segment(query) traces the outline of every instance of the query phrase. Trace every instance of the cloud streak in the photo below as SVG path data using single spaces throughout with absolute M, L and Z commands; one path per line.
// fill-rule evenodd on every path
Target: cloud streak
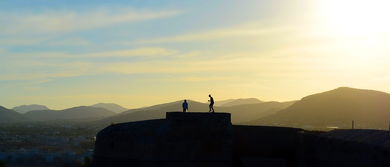
M 20 14 L 0 13 L 0 19 L 4 23 L 0 29 L 0 33 L 8 34 L 29 33 L 33 32 L 38 33 L 45 33 L 49 32 L 53 33 L 74 31 L 91 29 L 139 21 L 171 17 L 179 14 L 179 11 L 153 11 L 130 9 L 113 9 L 107 8 L 105 9 L 93 10 L 85 12 L 75 11 L 45 11 L 41 13 L 26 13 Z
M 178 51 L 170 49 L 155 47 L 146 47 L 144 48 L 140 48 L 123 50 L 113 51 L 104 52 L 94 53 L 87 54 L 87 56 L 92 57 L 129 57 L 140 56 L 144 57 L 157 56 L 164 56 L 173 55 L 178 53 Z
M 242 38 L 255 37 L 269 35 L 277 33 L 290 32 L 294 29 L 290 26 L 265 26 L 264 24 L 256 22 L 241 24 L 237 26 L 225 28 L 210 30 L 204 32 L 192 33 L 183 34 L 174 36 L 166 37 L 152 39 L 140 40 L 136 42 L 142 44 L 163 43 L 185 42 L 198 41 L 204 41 L 224 39 L 237 38 Z
M 0 50 L 0 54 L 1 53 L 15 57 L 24 58 L 32 57 L 39 58 L 71 58 L 69 59 L 75 58 L 73 59 L 80 58 L 87 58 L 110 57 L 146 57 L 167 56 L 171 56 L 178 55 L 179 51 L 172 49 L 157 47 L 143 47 L 139 48 L 130 49 L 116 50 L 97 52 L 77 53 L 57 52 L 39 52 L 19 53 L 15 53 L 3 51 Z M 88 45 L 88 43 L 85 44 Z

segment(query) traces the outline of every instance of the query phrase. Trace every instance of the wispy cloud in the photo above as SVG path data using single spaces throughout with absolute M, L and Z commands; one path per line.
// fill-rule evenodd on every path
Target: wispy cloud
M 33 64 L 33 66 L 43 66 L 48 69 L 47 70 L 41 71 L 32 71 L 24 70 L 23 72 L 19 72 L 5 73 L 0 74 L 0 80 L 6 81 L 15 80 L 23 81 L 28 80 L 45 80 L 55 78 L 73 77 L 90 75 L 98 73 L 94 70 L 94 68 L 98 67 L 91 63 L 80 62 L 76 63 L 64 63 L 60 64 L 42 63 L 42 62 L 37 64 Z
M 12 57 L 12 61 L 8 60 L 9 63 L 15 63 L 21 70 L 6 72 L 7 68 L 0 72 L 0 80 L 38 80 L 56 78 L 83 76 L 106 73 L 128 73 L 129 69 L 124 67 L 128 65 L 132 66 L 132 73 L 153 72 L 157 72 L 154 70 L 150 71 L 146 68 L 154 68 L 149 66 L 148 63 L 139 63 L 133 62 L 123 63 L 80 61 L 80 59 L 87 58 L 91 59 L 99 57 L 144 57 L 167 56 L 176 56 L 179 52 L 171 49 L 154 47 L 156 48 L 141 48 L 122 50 L 116 50 L 92 53 L 74 54 L 63 52 L 48 52 L 26 53 L 12 53 L 5 50 L 0 50 L 0 53 Z M 64 63 L 53 60 L 61 60 L 64 59 L 71 62 Z M 45 61 L 36 61 L 37 57 L 39 59 L 45 58 Z M 39 68 L 41 70 L 30 70 Z M 54 58 L 49 60 L 46 58 Z M 0 62 L 0 63 L 7 63 L 7 62 Z
M 33 45 L 38 44 L 46 39 L 42 38 L 27 38 L 11 37 L 7 37 L 5 38 L 0 39 L 0 45 L 5 46 L 20 46 Z M 0 34 L 2 33 L 0 29 Z
M 21 33 L 38 32 L 42 33 L 53 32 L 64 32 L 97 28 L 138 21 L 162 18 L 174 16 L 178 14 L 178 11 L 152 11 L 132 9 L 120 9 L 107 8 L 103 9 L 86 11 L 46 11 L 39 13 L 29 13 L 13 14 L 5 13 L 0 14 L 0 19 L 4 23 L 0 29 L 0 33 L 8 34 L 13 33 Z
M 69 38 L 61 39 L 51 40 L 47 42 L 46 42 L 48 46 L 89 46 L 93 44 L 93 42 L 89 40 L 77 37 L 75 38 Z
M 15 81 L 20 80 L 18 81 L 35 80 L 46 80 L 50 78 L 54 78 L 73 77 L 86 75 L 88 74 L 81 71 L 77 71 L 75 70 L 73 71 L 69 71 L 51 72 L 39 72 L 41 73 L 34 72 L 16 73 L 18 74 L 12 73 L 14 74 L 4 74 L 0 75 L 0 80 L 7 81 Z
M 288 71 L 293 72 L 293 70 L 301 70 L 300 64 L 292 65 L 291 60 L 287 60 L 283 61 L 282 59 L 265 57 L 241 57 L 243 58 L 238 58 L 224 59 L 226 58 L 211 59 L 207 61 L 190 59 L 190 60 L 183 59 L 172 61 L 152 61 L 148 62 L 128 63 L 125 62 L 101 64 L 99 69 L 106 72 L 119 73 L 123 74 L 146 73 L 164 73 L 169 74 L 188 73 L 186 74 L 195 73 L 238 73 L 249 74 L 254 72 L 267 73 L 273 73 L 271 74 L 286 72 Z
M 23 58 L 33 57 L 37 58 L 41 57 L 42 58 L 83 58 L 106 57 L 142 57 L 165 56 L 171 56 L 179 54 L 179 51 L 172 49 L 157 47 L 143 47 L 139 48 L 129 49 L 119 50 L 115 50 L 96 52 L 79 53 L 55 52 L 37 52 L 19 53 L 5 52 L 7 51 L 2 52 L 5 54 L 13 56 L 15 59 L 16 57 Z M 88 45 L 88 42 L 83 44 Z M 1 50 L 0 49 L 0 53 L 2 53 Z
M 227 60 L 219 59 L 207 61 L 192 59 L 184 59 L 180 58 L 172 61 L 159 61 L 137 62 L 91 62 L 55 63 L 41 63 L 36 65 L 48 70 L 40 71 L 31 71 L 26 70 L 22 73 L 17 72 L 0 74 L 0 80 L 37 80 L 68 77 L 85 76 L 89 75 L 113 73 L 122 74 L 180 74 L 187 73 L 185 74 L 198 73 L 216 73 L 221 72 L 225 73 L 232 72 L 249 72 L 256 68 L 259 64 L 259 60 L 252 58 L 228 59 Z M 189 77 L 188 80 L 202 80 L 202 78 L 196 77 Z M 35 67 L 35 64 L 28 64 L 31 66 Z M 261 68 L 267 68 L 265 65 Z M 31 67 L 23 67 L 27 69 Z M 206 80 L 210 80 L 210 78 L 206 78 Z
M 256 22 L 251 23 L 247 23 L 227 28 L 215 29 L 202 32 L 198 32 L 183 34 L 167 37 L 152 39 L 140 40 L 136 43 L 146 44 L 151 43 L 165 43 L 178 42 L 199 41 L 203 41 L 234 38 L 251 37 L 255 37 L 267 35 L 271 35 L 277 33 L 286 32 L 290 32 L 293 28 L 290 26 L 272 26 L 266 25 L 262 23 Z
M 141 57 L 150 56 L 162 56 L 173 55 L 177 53 L 178 53 L 178 51 L 170 49 L 165 48 L 153 47 L 147 47 L 145 48 L 140 48 L 123 50 L 111 51 L 104 52 L 92 53 L 87 54 L 87 56 L 94 57 L 124 57 L 143 56 Z
M 122 74 L 177 74 L 216 73 L 239 73 L 250 74 L 256 72 L 278 75 L 287 72 L 300 72 L 303 70 L 299 62 L 303 62 L 301 58 L 292 57 L 287 59 L 265 55 L 261 55 L 255 52 L 214 52 L 210 51 L 206 52 L 198 51 L 185 52 L 164 48 L 137 48 L 128 50 L 118 50 L 83 54 L 55 53 L 29 53 L 29 56 L 35 56 L 61 58 L 70 58 L 69 60 L 75 59 L 70 63 L 58 63 L 42 62 L 38 64 L 29 63 L 29 66 L 39 66 L 49 70 L 38 72 L 26 72 L 22 74 L 9 74 L 0 76 L 1 80 L 25 80 L 42 79 L 64 77 L 69 77 L 89 75 L 113 73 Z M 143 57 L 166 56 L 174 56 L 173 59 L 166 60 L 154 59 L 147 61 L 134 62 L 130 61 L 122 62 L 76 62 L 81 60 L 77 58 L 116 57 L 128 57 L 139 56 Z M 197 77 L 190 76 L 186 80 L 199 81 L 204 80 L 225 79 L 223 78 L 211 78 Z M 199 54 L 210 57 L 206 62 L 203 58 L 199 59 Z M 18 55 L 23 59 L 27 55 Z M 225 55 L 222 57 L 211 55 Z
M 180 78 L 184 81 L 191 82 L 197 82 L 214 81 L 225 81 L 231 79 L 235 78 L 234 77 L 218 76 L 189 76 L 191 77 L 186 77 Z

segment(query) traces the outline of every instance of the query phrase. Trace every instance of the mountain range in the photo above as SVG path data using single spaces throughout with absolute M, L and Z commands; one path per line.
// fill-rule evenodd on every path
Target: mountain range
M 263 101 L 258 100 L 260 99 L 254 98 L 242 98 L 238 99 L 230 99 L 226 100 L 218 101 L 215 102 L 215 106 L 221 106 L 226 107 L 238 105 L 249 104 L 253 104 L 262 103 Z
M 1 123 L 18 122 L 27 120 L 27 118 L 23 115 L 13 110 L 8 109 L 4 107 L 0 106 L 0 123 Z
M 123 107 L 117 104 L 111 103 L 99 103 L 97 104 L 91 105 L 91 107 L 102 108 L 103 108 L 110 111 L 117 113 L 119 113 L 129 110 L 129 109 Z
M 106 109 L 102 108 L 93 107 L 87 106 L 78 106 L 80 107 L 75 107 L 63 110 L 42 110 L 30 111 L 24 114 L 30 121 L 42 121 L 63 120 L 85 120 L 83 119 L 90 120 L 101 119 L 107 117 L 114 115 L 115 115 L 115 113 Z
M 232 123 L 238 123 L 245 122 L 266 116 L 275 113 L 280 110 L 294 103 L 295 102 L 263 102 L 261 103 L 253 104 L 249 104 L 235 105 L 227 107 L 214 107 L 217 112 L 227 112 L 232 114 Z M 165 118 L 166 112 L 181 111 L 181 107 L 182 101 L 177 101 L 169 103 L 161 104 L 143 108 L 129 110 L 120 114 L 97 121 L 98 124 L 107 125 L 112 123 L 116 123 L 138 121 L 152 119 L 160 119 Z M 189 112 L 208 112 L 208 103 L 202 103 L 190 100 L 188 100 L 189 106 Z
M 240 99 L 233 99 L 216 102 L 215 108 L 216 112 L 227 112 L 232 114 L 232 122 L 235 124 L 260 125 L 284 126 L 304 128 L 308 129 L 335 128 L 351 128 L 351 122 L 354 121 L 356 128 L 369 128 L 380 129 L 389 128 L 390 118 L 390 94 L 379 91 L 342 87 L 329 91 L 307 96 L 298 101 L 282 102 L 264 102 L 254 98 Z M 12 110 L 0 106 L 0 123 L 5 122 L 36 121 L 61 120 L 80 120 L 102 127 L 114 123 L 137 121 L 164 118 L 166 112 L 177 111 L 181 111 L 181 106 L 182 100 L 135 109 L 127 109 L 118 105 L 110 103 L 101 103 L 91 106 L 85 106 L 75 107 L 63 110 L 35 110 L 22 114 Z M 208 112 L 208 104 L 189 100 L 189 112 Z
M 215 106 L 226 107 L 241 105 L 246 104 L 256 104 L 264 102 L 260 100 L 255 98 L 243 98 L 241 99 L 228 99 L 230 100 L 217 101 L 215 104 Z
M 334 128 L 352 128 L 352 122 L 353 120 L 356 128 L 364 128 L 385 129 L 390 128 L 390 94 L 372 90 L 357 89 L 342 87 L 337 89 L 321 93 L 308 96 L 288 107 L 274 114 L 261 118 L 257 120 L 248 122 L 248 124 L 261 125 L 269 125 L 284 126 L 306 128 L 313 128 L 315 129 L 327 127 Z
M 29 105 L 23 105 L 12 108 L 12 110 L 16 111 L 20 113 L 26 113 L 30 111 L 43 110 L 50 110 L 49 108 L 43 105 L 33 104 Z

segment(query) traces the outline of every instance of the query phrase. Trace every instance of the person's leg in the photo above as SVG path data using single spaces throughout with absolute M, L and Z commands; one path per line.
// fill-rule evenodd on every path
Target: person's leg
M 209 112 L 211 112 L 212 108 L 211 104 L 210 106 L 209 104 Z
M 214 109 L 212 104 L 211 108 L 212 106 L 212 111 L 214 114 Z

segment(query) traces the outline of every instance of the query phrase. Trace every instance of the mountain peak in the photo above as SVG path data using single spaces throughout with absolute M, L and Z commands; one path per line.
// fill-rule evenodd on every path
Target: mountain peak
M 26 113 L 30 111 L 45 110 L 50 110 L 49 108 L 43 105 L 35 104 L 32 104 L 28 105 L 24 105 L 18 106 L 13 108 L 13 110 L 18 112 L 21 113 Z
M 5 108 L 6 107 L 0 106 L 0 120 L 1 124 L 3 122 L 17 122 L 26 120 L 26 118 L 21 114 L 13 110 Z
M 334 90 L 358 90 L 360 89 L 349 87 L 339 87 Z
M 232 99 L 221 101 L 220 100 L 216 106 L 221 106 L 226 107 L 240 105 L 251 104 L 262 103 L 263 101 L 258 100 L 260 99 L 254 98 L 241 98 L 237 99 Z
M 347 87 L 341 87 L 336 89 L 304 97 L 304 98 L 285 109 L 272 116 L 260 120 L 257 122 L 268 123 L 272 123 L 285 126 L 306 127 L 332 127 L 349 128 L 351 120 L 355 120 L 360 128 L 384 128 L 388 127 L 388 119 L 390 116 L 390 94 L 383 92 L 372 90 L 351 88 Z
M 367 89 L 363 89 L 348 87 L 341 87 L 337 88 L 333 90 L 330 91 L 340 91 L 347 92 L 345 91 L 350 92 L 367 92 L 365 93 L 370 92 L 385 93 L 385 92 L 376 91 L 376 90 Z
M 117 104 L 111 103 L 98 103 L 96 104 L 90 106 L 92 107 L 101 108 L 105 108 L 104 109 L 117 113 L 120 113 L 128 110 L 128 109 Z
M 31 111 L 25 114 L 23 114 L 32 120 L 37 121 L 42 121 L 61 120 L 72 120 L 93 119 L 99 119 L 114 115 L 115 115 L 115 113 L 111 111 L 101 108 L 86 106 L 76 106 L 78 107 L 74 107 L 62 110 L 51 110 Z

